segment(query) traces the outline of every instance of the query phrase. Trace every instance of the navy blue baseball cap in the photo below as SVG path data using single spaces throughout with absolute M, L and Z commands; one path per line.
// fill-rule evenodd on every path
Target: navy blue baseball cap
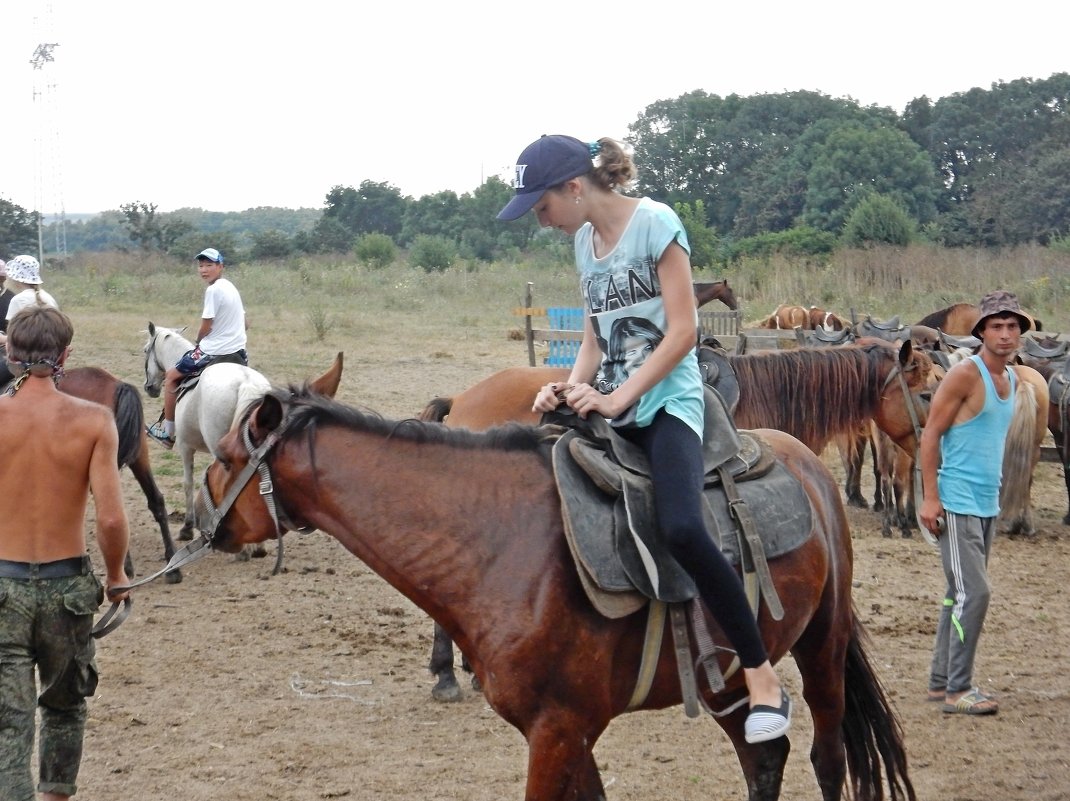
M 530 210 L 546 191 L 576 177 L 587 174 L 593 167 L 589 145 L 573 137 L 562 135 L 544 135 L 524 149 L 517 160 L 514 186 L 516 194 L 498 214 L 496 219 L 509 221 L 518 219 Z

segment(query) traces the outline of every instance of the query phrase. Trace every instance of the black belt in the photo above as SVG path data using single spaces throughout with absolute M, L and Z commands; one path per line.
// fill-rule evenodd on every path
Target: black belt
M 91 565 L 89 556 L 80 556 L 43 563 L 32 563 L 4 560 L 0 560 L 0 578 L 25 579 L 23 580 L 65 578 L 91 573 Z

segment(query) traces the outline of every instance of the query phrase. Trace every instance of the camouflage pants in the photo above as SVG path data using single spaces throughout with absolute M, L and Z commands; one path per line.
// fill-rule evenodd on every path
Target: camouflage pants
M 63 578 L 23 580 L 0 577 L 0 801 L 31 801 L 35 798 L 31 769 L 36 707 L 40 709 L 39 776 L 37 791 L 73 795 L 80 764 L 87 706 L 85 698 L 94 694 L 98 680 L 92 634 L 93 616 L 104 598 L 100 581 L 89 570 L 85 575 Z M 40 695 L 35 699 L 35 665 L 40 677 Z

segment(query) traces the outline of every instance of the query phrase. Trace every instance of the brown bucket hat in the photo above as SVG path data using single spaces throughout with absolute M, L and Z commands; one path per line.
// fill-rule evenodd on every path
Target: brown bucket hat
M 1005 313 L 1012 313 L 1019 319 L 1021 332 L 1025 332 L 1030 329 L 1032 324 L 1031 319 L 1021 310 L 1016 294 L 1003 290 L 998 290 L 986 294 L 979 303 L 980 315 L 971 332 L 973 336 L 980 337 L 980 332 L 987 318 Z

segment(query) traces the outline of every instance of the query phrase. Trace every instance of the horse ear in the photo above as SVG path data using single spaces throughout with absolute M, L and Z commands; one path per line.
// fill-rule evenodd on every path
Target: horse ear
M 901 365 L 906 366 L 911 359 L 913 352 L 913 345 L 911 339 L 907 338 L 902 341 L 899 353 L 899 361 Z
M 342 351 L 338 352 L 332 365 L 322 376 L 309 383 L 309 389 L 319 394 L 334 398 L 340 383 L 344 360 Z
M 153 322 L 149 320 L 148 325 L 148 333 L 150 337 L 155 336 L 155 326 Z
M 280 425 L 284 415 L 284 411 L 280 400 L 271 393 L 265 395 L 250 417 L 250 434 L 255 442 L 261 442 L 264 437 Z

